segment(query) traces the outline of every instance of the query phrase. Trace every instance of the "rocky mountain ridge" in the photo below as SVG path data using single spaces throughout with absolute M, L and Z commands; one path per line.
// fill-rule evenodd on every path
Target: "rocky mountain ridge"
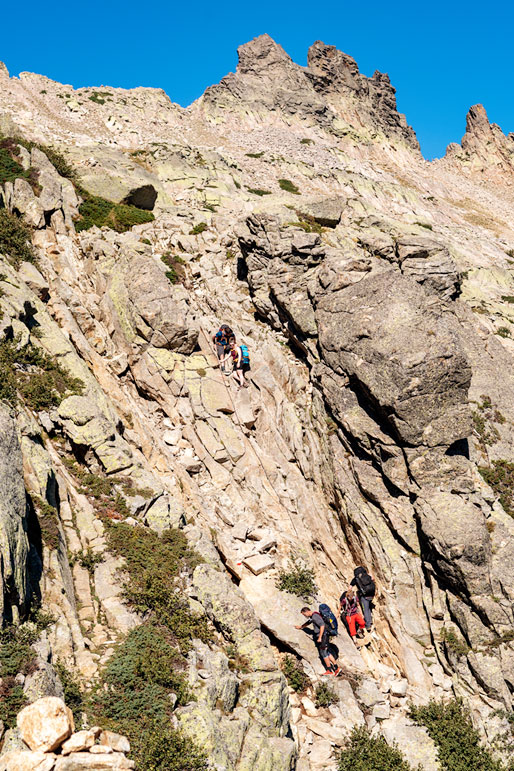
M 50 145 L 67 157 L 72 176 L 43 147 L 7 144 L 23 172 L 35 171 L 36 186 L 23 176 L 2 182 L 2 210 L 30 227 L 37 265 L 17 258 L 4 240 L 1 276 L 1 338 L 22 351 L 41 349 L 83 385 L 42 406 L 21 395 L 16 405 L 1 404 L 0 494 L 2 611 L 7 622 L 23 620 L 37 597 L 55 619 L 38 638 L 36 671 L 17 674 L 28 700 L 65 693 L 55 668 L 60 660 L 92 686 L 127 636 L 147 617 L 128 603 L 118 574 L 124 563 L 109 539 L 109 520 L 161 534 L 179 526 L 203 560 L 183 581 L 191 607 L 213 627 L 212 642 L 195 641 L 187 655 L 187 680 L 197 700 L 177 705 L 170 721 L 206 750 L 218 770 L 332 768 L 354 725 L 397 744 L 413 768 L 442 769 L 433 739 L 409 714 L 409 704 L 463 697 L 483 738 L 507 761 L 514 682 L 512 628 L 514 533 L 508 479 L 514 419 L 514 387 L 509 375 L 512 352 L 512 219 L 510 138 L 488 124 L 483 108 L 472 108 L 463 145 L 432 165 L 422 160 L 414 133 L 398 113 L 388 76 L 363 77 L 352 58 L 318 42 L 311 46 L 307 68 L 300 68 L 266 35 L 240 48 L 238 69 L 184 111 L 155 89 L 72 89 L 35 75 L 0 76 L 0 127 L 4 134 Z M 290 557 L 299 557 L 315 574 L 319 599 L 334 604 L 359 563 L 367 564 L 377 579 L 376 640 L 360 652 L 343 630 L 337 640 L 344 678 L 331 682 L 339 702 L 318 708 L 313 697 L 323 670 L 311 640 L 296 628 L 304 600 L 276 588 L 280 572 L 290 570 Z M 239 392 L 220 372 L 209 339 L 220 323 L 228 321 L 252 354 L 251 387 Z M 154 206 L 155 219 L 120 233 L 106 226 L 81 229 L 86 192 L 125 205 Z M 280 671 L 287 655 L 296 656 L 310 682 L 298 697 Z M 31 366 L 8 350 L 19 387 Z M 23 746 L 10 727 L 2 752 Z

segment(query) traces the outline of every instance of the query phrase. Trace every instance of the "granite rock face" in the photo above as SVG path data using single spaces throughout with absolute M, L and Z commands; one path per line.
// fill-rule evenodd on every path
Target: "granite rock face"
M 23 614 L 28 596 L 28 540 L 26 534 L 26 498 L 23 480 L 22 455 L 14 418 L 8 409 L 0 404 L 0 617 L 5 620 L 18 619 L 20 613 Z
M 399 747 L 413 767 L 439 768 L 436 746 L 409 717 L 409 704 L 461 696 L 489 746 L 505 745 L 514 679 L 514 523 L 509 485 L 514 426 L 512 258 L 514 251 L 511 142 L 478 106 L 470 110 L 465 138 L 438 162 L 423 161 L 413 131 L 396 109 L 395 92 L 386 74 L 364 77 L 351 57 L 319 41 L 310 48 L 307 67 L 300 67 L 266 34 L 240 47 L 238 68 L 184 110 L 158 89 L 118 89 L 105 86 L 96 96 L 27 72 L 13 79 L 0 67 L 0 130 L 40 144 L 8 143 L 20 167 L 28 173 L 2 185 L 0 205 L 30 228 L 37 264 L 18 263 L 8 247 L 0 257 L 0 340 L 40 348 L 83 384 L 81 394 L 54 394 L 43 409 L 34 409 L 21 390 L 16 405 L 0 404 L 0 598 L 5 622 L 25 620 L 30 602 L 51 613 L 52 622 L 35 633 L 33 664 L 13 676 L 35 713 L 40 696 L 60 701 L 64 691 L 55 662 L 61 661 L 88 688 L 129 631 L 148 618 L 125 603 L 126 562 L 108 548 L 110 520 L 121 520 L 136 533 L 179 527 L 204 562 L 177 577 L 179 594 L 212 628 L 211 642 L 192 641 L 183 672 L 195 700 L 181 706 L 170 696 L 171 724 L 206 751 L 220 771 L 333 769 L 353 726 L 366 725 Z M 375 576 L 374 637 L 359 649 L 341 626 L 333 643 L 345 676 L 330 683 L 340 701 L 326 708 L 316 707 L 316 688 L 328 678 L 309 630 L 300 630 L 302 605 L 327 602 L 333 609 L 361 563 Z M 44 753 L 28 734 L 9 726 L 3 739 L 1 769 L 133 768 L 126 737 L 93 728 L 74 733 L 59 747 Z M 57 171 L 66 167 L 45 146 L 61 151 L 90 193 L 155 211 L 156 220 L 119 233 L 107 227 L 75 232 L 81 190 Z M 225 322 L 249 349 L 250 367 L 242 389 L 213 353 L 212 334 Z M 314 573 L 308 599 L 279 589 L 293 561 Z M 283 676 L 290 655 L 308 680 L 300 698 Z M 11 370 L 20 383 L 40 372 L 40 366 L 14 363 Z

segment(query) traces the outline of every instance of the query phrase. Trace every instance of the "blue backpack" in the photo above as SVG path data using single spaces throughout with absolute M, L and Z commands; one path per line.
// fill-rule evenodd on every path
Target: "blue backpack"
M 325 622 L 326 626 L 329 636 L 338 636 L 338 622 L 335 616 L 328 605 L 323 603 L 319 607 L 319 612 Z
M 244 364 L 248 364 L 250 363 L 250 359 L 248 349 L 246 345 L 244 344 L 240 344 L 241 356 L 241 362 Z

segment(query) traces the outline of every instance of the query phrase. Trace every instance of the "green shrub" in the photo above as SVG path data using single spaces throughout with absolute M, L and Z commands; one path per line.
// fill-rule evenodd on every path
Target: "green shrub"
M 87 549 L 77 553 L 76 558 L 80 566 L 88 570 L 91 574 L 94 573 L 95 567 L 100 564 L 106 559 L 102 552 L 94 552 L 90 546 Z
M 152 498 L 153 494 L 152 490 L 136 487 L 130 478 L 111 476 L 103 476 L 91 473 L 84 467 L 78 464 L 75 459 L 65 455 L 62 459 L 64 464 L 80 483 L 79 492 L 91 498 L 98 515 L 113 518 L 124 518 L 130 513 L 125 499 L 116 488 L 121 488 L 126 496 L 134 496 L 138 495 L 146 499 Z
M 495 333 L 503 338 L 510 338 L 511 336 L 511 332 L 509 328 L 502 326 L 497 329 Z
M 57 549 L 60 543 L 60 534 L 57 510 L 46 501 L 33 495 L 33 502 L 38 516 L 38 520 L 41 532 L 41 537 L 44 544 L 51 550 Z
M 150 222 L 155 220 L 152 212 L 140 209 L 132 205 L 120 203 L 116 204 L 102 197 L 92 195 L 79 185 L 77 185 L 77 191 L 83 200 L 79 207 L 80 218 L 74 223 L 77 233 L 95 226 L 99 227 L 106 226 L 120 233 L 128 231 L 132 226 Z
M 420 222 L 415 222 L 415 224 L 422 228 L 427 229 L 431 231 L 433 230 L 433 226 L 431 224 Z
M 17 714 L 27 702 L 22 687 L 15 682 L 15 676 L 19 673 L 27 675 L 35 670 L 35 652 L 30 646 L 37 638 L 39 631 L 36 623 L 19 626 L 9 626 L 0 630 L 0 719 L 6 727 L 11 728 L 16 726 L 16 718 Z
M 11 182 L 18 178 L 25 178 L 28 176 L 28 172 L 24 170 L 22 166 L 14 159 L 12 157 L 8 149 L 2 146 L 3 143 L 0 142 L 0 184 L 10 181 Z
M 251 193 L 258 196 L 263 196 L 271 194 L 271 191 L 260 189 L 256 189 L 247 187 L 247 191 Z
M 207 641 L 212 639 L 212 632 L 205 618 L 192 613 L 187 600 L 181 592 L 177 592 L 177 578 L 179 571 L 191 572 L 203 559 L 189 547 L 185 536 L 179 529 L 169 529 L 160 536 L 152 530 L 108 521 L 106 533 L 110 551 L 125 558 L 126 564 L 124 570 L 128 573 L 129 579 L 124 589 L 124 596 L 127 602 L 140 613 L 151 613 L 152 617 L 171 631 L 176 638 L 182 650 L 187 651 L 190 647 L 192 639 L 197 638 Z
M 19 218 L 12 214 L 9 214 L 6 209 L 0 208 L 0 254 L 4 255 L 13 267 L 18 268 L 21 262 L 25 261 L 37 264 L 36 257 L 32 246 L 30 230 L 25 226 Z
M 304 671 L 300 662 L 294 655 L 286 655 L 282 662 L 282 670 L 286 678 L 288 685 L 296 692 L 300 692 L 305 691 L 310 684 L 310 680 Z
M 314 144 L 314 140 L 313 140 L 309 138 L 302 138 L 300 141 L 301 144 L 307 145 Z
M 27 699 L 24 693 L 22 686 L 15 683 L 14 677 L 3 677 L 0 681 L 0 719 L 6 728 L 12 728 L 16 727 L 16 720 L 18 712 L 27 704 Z
M 94 92 L 88 96 L 88 99 L 98 104 L 104 105 L 102 104 L 104 104 L 106 100 L 99 94 L 102 92 Z
M 344 749 L 339 756 L 338 767 L 339 771 L 413 771 L 403 755 L 396 747 L 390 747 L 383 736 L 372 737 L 366 727 L 354 728 Z
M 18 394 L 26 405 L 37 411 L 43 410 L 53 406 L 58 406 L 65 396 L 82 393 L 83 387 L 82 381 L 70 375 L 65 369 L 43 350 L 30 343 L 23 347 L 17 347 L 21 344 L 19 338 L 10 341 L 4 340 L 0 345 L 0 399 L 4 399 L 13 404 L 17 403 Z
M 320 708 L 327 707 L 338 702 L 340 697 L 336 694 L 326 683 L 322 682 L 317 685 L 315 692 L 315 700 L 316 706 Z
M 314 232 L 320 234 L 322 234 L 324 231 L 323 227 L 312 218 L 306 216 L 302 216 L 298 221 L 285 223 L 287 226 L 291 226 L 303 229 L 306 232 L 310 233 Z
M 206 223 L 205 222 L 201 222 L 197 224 L 189 231 L 190 236 L 191 235 L 197 235 L 203 233 L 208 227 Z
M 508 461 L 504 459 L 493 460 L 491 467 L 477 467 L 480 473 L 487 484 L 489 484 L 499 498 L 500 502 L 506 513 L 514 518 L 514 463 Z
M 80 684 L 66 666 L 62 660 L 58 659 L 54 666 L 61 682 L 64 693 L 64 700 L 66 704 L 71 710 L 73 714 L 75 722 L 75 726 L 77 731 L 82 724 L 82 715 L 86 707 L 85 700 L 80 687 Z
M 314 578 L 314 572 L 309 568 L 300 562 L 298 558 L 294 556 L 289 560 L 289 570 L 280 570 L 276 584 L 279 590 L 291 593 L 303 598 L 306 600 L 312 597 L 316 594 L 317 588 Z
M 263 151 L 256 153 L 251 152 L 244 154 L 248 157 L 253 158 L 260 158 L 264 155 L 264 151 Z
M 190 740 L 185 740 L 180 733 L 170 727 L 172 710 L 171 693 L 177 696 L 177 705 L 186 704 L 191 698 L 184 672 L 187 663 L 175 645 L 175 639 L 166 627 L 150 623 L 146 623 L 131 631 L 110 659 L 101 675 L 101 682 L 92 695 L 89 707 L 95 721 L 110 729 L 127 735 L 131 743 L 131 753 L 140 771 L 168 771 L 172 769 L 206 769 L 205 757 Z
M 184 261 L 180 256 L 172 255 L 168 252 L 161 256 L 161 261 L 169 268 L 165 275 L 172 284 L 180 283 L 184 283 L 186 276 L 186 271 L 184 267 Z
M 467 655 L 471 649 L 470 648 L 465 641 L 458 636 L 454 628 L 450 627 L 449 628 L 443 627 L 440 634 L 441 639 L 449 650 L 453 652 L 459 658 Z
M 418 724 L 426 727 L 429 735 L 437 745 L 439 761 L 444 771 L 502 771 L 505 767 L 501 762 L 494 759 L 490 751 L 481 746 L 479 733 L 473 726 L 468 711 L 464 708 L 461 700 L 456 700 L 446 703 L 431 700 L 428 705 L 418 707 L 412 706 L 410 710 L 410 717 Z
M 506 302 L 511 304 L 514 303 L 514 296 L 508 295 L 506 296 L 502 296 L 502 301 Z
M 279 179 L 278 182 L 281 189 L 285 191 L 293 194 L 300 195 L 300 192 L 296 185 L 291 181 L 287 179 Z

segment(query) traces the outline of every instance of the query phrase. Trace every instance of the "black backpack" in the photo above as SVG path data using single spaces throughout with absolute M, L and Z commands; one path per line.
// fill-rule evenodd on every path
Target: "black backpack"
M 354 571 L 354 577 L 360 594 L 365 597 L 373 597 L 375 593 L 376 589 L 375 583 L 371 577 L 363 567 L 357 567 Z

